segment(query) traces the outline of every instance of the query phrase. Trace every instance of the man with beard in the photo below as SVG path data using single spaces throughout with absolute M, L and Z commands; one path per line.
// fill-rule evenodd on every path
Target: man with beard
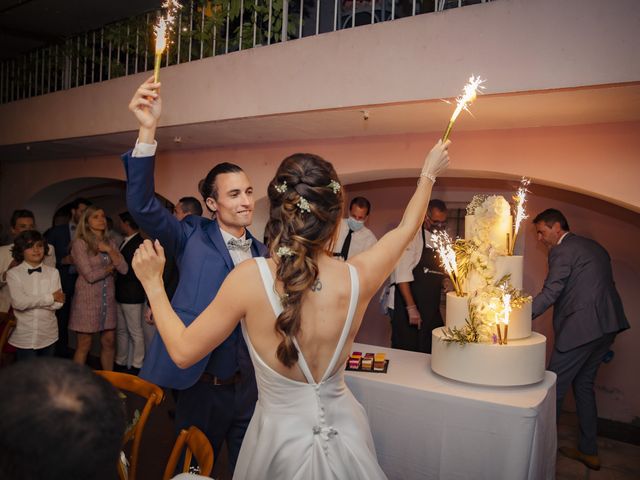
M 395 295 L 392 322 L 392 332 L 391 347 L 395 348 L 431 354 L 431 331 L 444 325 L 440 310 L 440 301 L 444 275 L 432 242 L 432 235 L 435 231 L 445 229 L 447 220 L 447 206 L 442 200 L 432 199 L 429 203 L 423 226 L 409 245 L 400 260 L 394 272 L 395 282 Z

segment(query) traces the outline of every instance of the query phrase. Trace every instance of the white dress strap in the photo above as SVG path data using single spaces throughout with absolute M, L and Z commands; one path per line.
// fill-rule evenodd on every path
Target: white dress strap
M 271 305 L 276 317 L 279 316 L 283 309 L 281 303 L 280 299 L 274 287 L 274 280 L 265 257 L 255 257 L 254 259 L 258 266 L 265 289 Z

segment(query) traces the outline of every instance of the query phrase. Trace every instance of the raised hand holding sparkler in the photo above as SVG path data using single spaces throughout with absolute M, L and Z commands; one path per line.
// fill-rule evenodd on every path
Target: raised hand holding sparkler
M 468 83 L 464 86 L 462 94 L 456 98 L 457 106 L 451 117 L 446 130 L 442 138 L 443 142 L 448 139 L 454 123 L 462 110 L 469 111 L 467 106 L 476 99 L 478 91 L 484 88 L 482 85 L 485 81 L 478 76 L 477 77 L 472 75 L 469 79 Z
M 136 91 L 129 104 L 129 109 L 135 116 L 140 126 L 138 139 L 140 143 L 154 144 L 155 131 L 162 108 L 162 103 L 159 91 L 161 83 L 154 83 L 154 77 L 150 76 Z

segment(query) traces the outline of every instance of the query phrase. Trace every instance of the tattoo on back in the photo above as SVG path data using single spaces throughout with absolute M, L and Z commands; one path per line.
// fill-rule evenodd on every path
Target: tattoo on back
M 312 283 L 311 289 L 313 292 L 320 291 L 322 288 L 322 283 L 320 279 L 318 277 L 313 284 Z

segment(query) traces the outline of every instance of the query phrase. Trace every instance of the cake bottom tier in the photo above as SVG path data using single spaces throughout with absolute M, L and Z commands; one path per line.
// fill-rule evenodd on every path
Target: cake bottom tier
M 432 331 L 432 344 L 431 367 L 434 372 L 444 377 L 463 382 L 489 386 L 516 386 L 527 385 L 539 382 L 544 378 L 546 347 L 546 337 L 538 333 L 534 332 L 527 338 L 511 341 L 506 345 L 482 343 L 472 343 L 461 345 L 451 342 L 444 342 L 443 328 L 439 328 Z

